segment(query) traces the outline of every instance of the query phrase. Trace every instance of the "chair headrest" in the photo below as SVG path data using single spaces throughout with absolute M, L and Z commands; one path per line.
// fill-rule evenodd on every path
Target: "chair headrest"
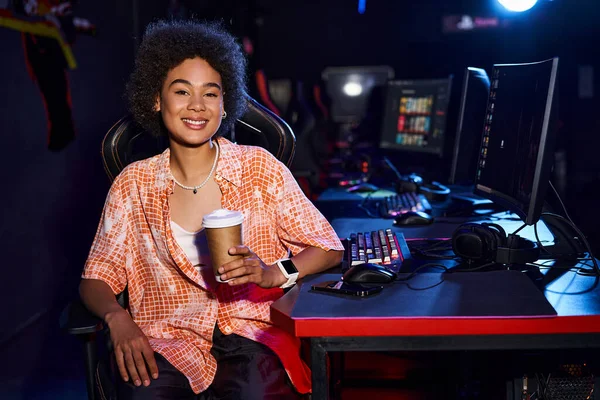
M 295 148 L 295 137 L 293 132 L 285 121 L 251 98 L 247 96 L 247 109 L 244 115 L 236 121 L 233 131 L 225 136 L 236 143 L 259 146 L 264 148 L 289 167 L 293 159 Z M 134 121 L 132 115 L 126 115 L 114 124 L 105 135 L 102 145 L 102 154 L 105 170 L 111 181 L 130 163 L 136 161 L 153 156 L 162 152 L 168 147 L 168 139 L 164 137 L 156 137 L 150 134 Z

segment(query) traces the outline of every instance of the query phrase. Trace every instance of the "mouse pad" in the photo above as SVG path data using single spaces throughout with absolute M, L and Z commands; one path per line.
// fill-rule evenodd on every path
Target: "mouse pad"
M 504 317 L 546 317 L 555 316 L 556 312 L 544 295 L 527 276 L 517 271 L 493 271 L 483 272 L 426 273 L 416 275 L 408 281 L 384 285 L 384 290 L 376 295 L 363 298 L 332 295 L 311 291 L 311 284 L 328 280 L 337 280 L 341 276 L 333 274 L 314 275 L 304 280 L 292 313 L 293 318 L 346 318 L 401 317 L 411 318 L 434 317 L 454 318 L 469 317 L 493 318 Z

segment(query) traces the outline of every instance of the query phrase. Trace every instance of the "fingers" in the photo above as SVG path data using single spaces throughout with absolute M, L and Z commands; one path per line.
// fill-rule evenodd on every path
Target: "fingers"
M 226 280 L 235 279 L 235 284 L 250 282 L 256 282 L 260 280 L 262 275 L 262 268 L 260 260 L 256 258 L 245 258 L 247 259 L 237 260 L 226 264 L 220 268 L 221 274 L 220 276 L 222 280 Z M 238 282 L 242 277 L 247 279 Z M 228 284 L 233 284 L 233 281 L 229 281 Z
M 152 377 L 152 378 L 157 379 L 158 377 L 158 369 L 154 355 L 154 351 L 148 346 L 143 352 L 143 355 L 148 366 L 149 371 Z
M 120 374 L 124 381 L 131 381 L 134 385 L 138 386 L 142 385 L 146 386 L 150 385 L 151 381 L 150 376 L 156 380 L 158 377 L 158 370 L 153 351 L 149 345 L 149 344 L 140 351 L 133 348 L 134 346 L 123 350 L 122 348 L 115 349 L 115 357 Z
M 259 258 L 246 246 L 241 245 L 239 246 L 231 247 L 228 251 L 230 255 L 239 255 L 243 256 L 243 257 L 222 265 L 218 270 L 221 275 L 228 272 L 242 267 L 251 265 L 260 266 L 261 262 Z
M 230 255 L 238 255 L 247 256 L 253 254 L 253 253 L 247 246 L 243 245 L 238 245 L 240 246 L 235 246 L 230 248 L 228 251 Z
M 115 357 L 119 371 L 120 374 L 123 380 L 126 382 L 129 380 L 129 375 L 127 371 L 127 369 L 125 365 L 124 354 L 121 350 L 117 348 L 115 351 Z
M 220 276 L 222 280 L 238 279 L 242 277 L 247 277 L 253 275 L 260 274 L 260 268 L 261 267 L 257 266 L 244 265 L 237 268 L 228 271 Z
M 136 367 L 134 358 L 132 352 L 129 350 L 124 353 L 124 358 L 127 371 L 131 379 L 132 383 L 136 386 L 140 386 L 141 384 L 140 378 Z
M 133 357 L 138 374 L 140 379 L 144 386 L 148 386 L 150 384 L 150 380 L 146 367 L 144 358 L 141 352 L 135 352 L 133 353 Z

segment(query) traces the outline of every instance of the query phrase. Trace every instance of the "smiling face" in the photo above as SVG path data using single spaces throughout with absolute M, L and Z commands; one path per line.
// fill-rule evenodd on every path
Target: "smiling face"
M 220 74 L 203 59 L 198 57 L 193 59 L 188 59 L 169 71 L 163 85 L 155 107 L 156 111 L 160 111 L 163 121 L 169 133 L 170 141 L 185 147 L 196 147 L 205 143 L 215 134 L 220 126 L 223 112 L 223 101 L 222 84 Z

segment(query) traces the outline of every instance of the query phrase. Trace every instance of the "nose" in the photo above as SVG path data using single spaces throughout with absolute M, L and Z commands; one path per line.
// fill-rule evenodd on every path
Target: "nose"
M 203 96 L 199 94 L 198 95 L 194 94 L 189 97 L 191 98 L 190 99 L 188 105 L 188 109 L 191 110 L 199 112 L 199 111 L 203 111 L 206 109 Z

